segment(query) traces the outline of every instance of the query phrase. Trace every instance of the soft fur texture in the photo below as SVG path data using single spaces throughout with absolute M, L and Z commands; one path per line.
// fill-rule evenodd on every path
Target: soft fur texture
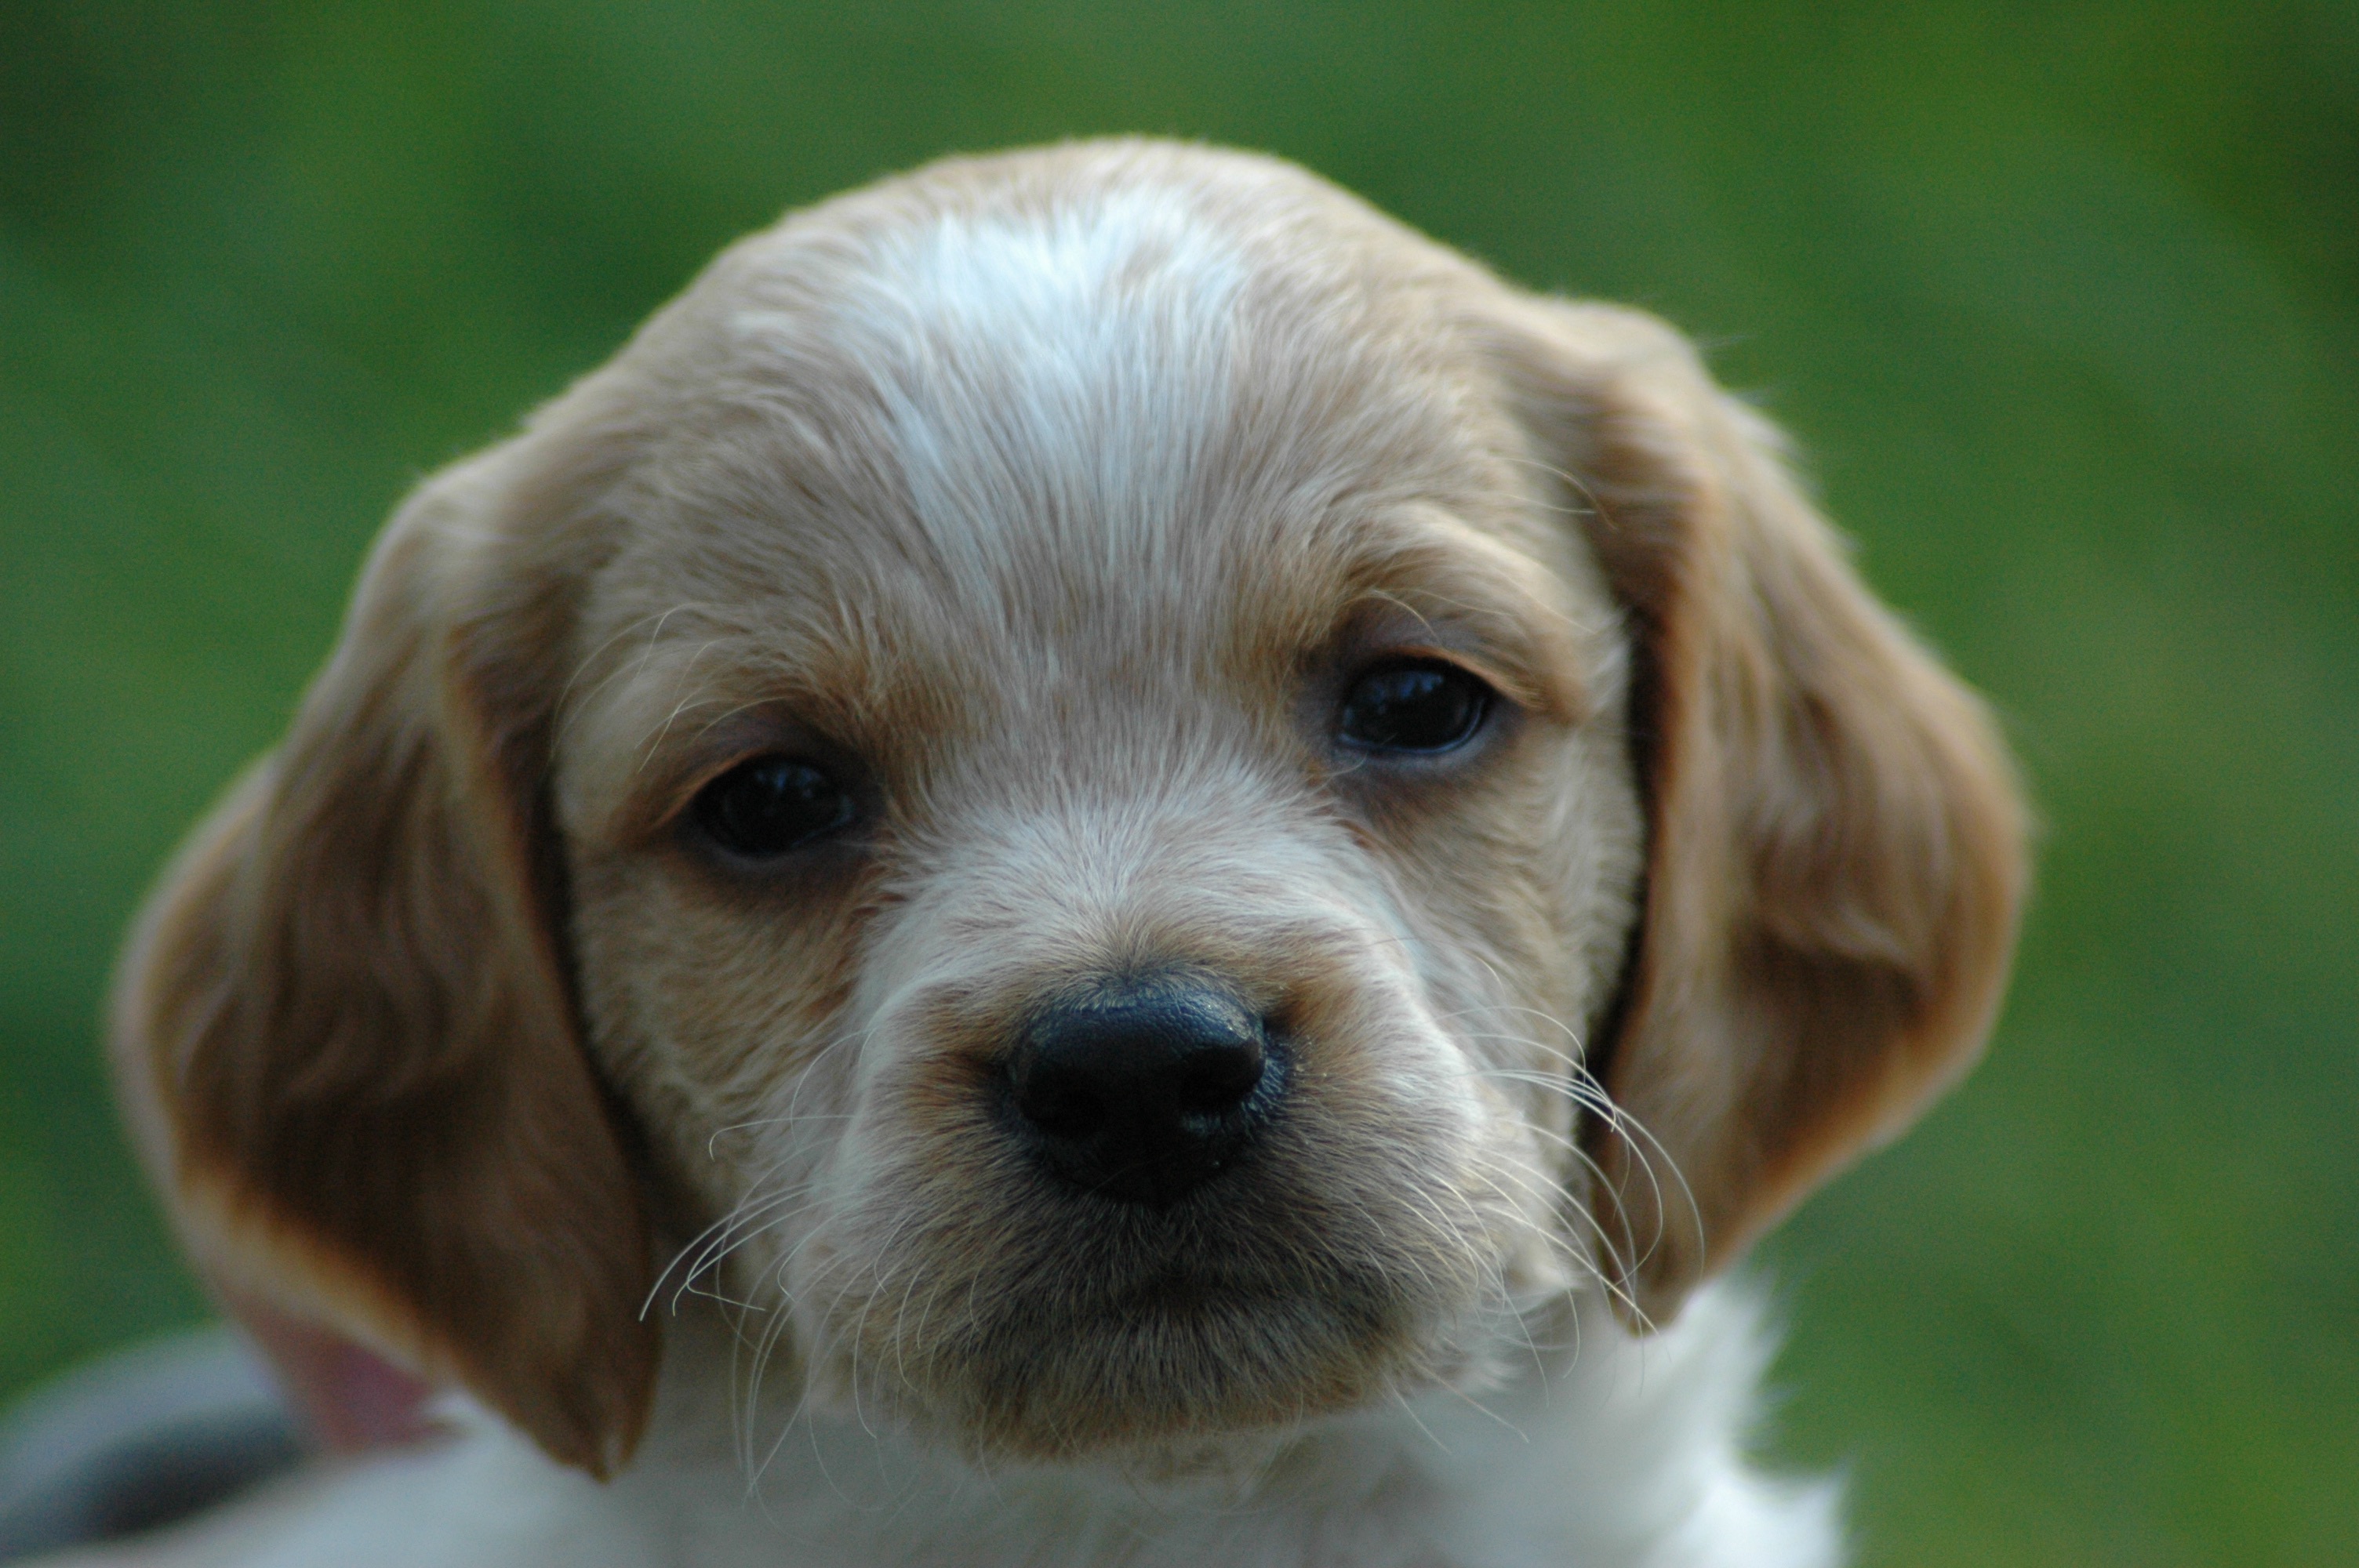
M 378 543 L 339 648 L 289 733 L 205 827 L 142 922 L 119 993 L 116 1060 L 137 1134 L 201 1266 L 259 1321 L 323 1325 L 458 1394 L 459 1438 L 327 1473 L 165 1545 L 158 1562 L 286 1563 L 1826 1563 L 1838 1554 L 1829 1495 L 1754 1476 L 1738 1451 L 1760 1350 L 1748 1313 L 1710 1280 L 1831 1169 L 1900 1128 L 1977 1053 L 2001 990 L 2023 874 L 2009 773 L 1977 706 L 1866 596 L 1756 418 L 1650 318 L 1524 294 L 1292 167 L 1242 155 L 1124 141 L 942 164 L 825 204 L 745 241 L 517 437 L 429 481 Z M 1121 1205 L 1046 1177 L 995 1108 L 1010 1039 L 1041 999 L 1109 975 L 1172 968 L 1215 977 L 1285 1034 L 1293 1065 L 1283 1109 L 1239 1164 L 1168 1210 Z M 856 827 L 762 869 L 730 862 L 689 827 L 698 789 L 750 756 L 821 759 L 859 800 Z M 1458 752 L 1403 761 L 1338 747 L 1336 708 L 1355 672 L 1404 654 L 1456 665 L 1498 694 L 1485 728 Z

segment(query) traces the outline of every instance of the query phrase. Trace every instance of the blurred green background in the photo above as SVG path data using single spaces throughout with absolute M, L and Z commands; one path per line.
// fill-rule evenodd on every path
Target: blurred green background
M 1994 1058 L 1911 1139 L 1822 1195 L 1763 1255 L 1792 1329 L 1764 1444 L 1784 1464 L 1847 1470 L 1866 1561 L 1914 1564 L 2258 1564 L 2359 1562 L 2359 10 L 2352 5 L 1673 3 L 1653 5 L 1086 4 L 766 5 L 718 0 L 152 5 L 8 0 L 0 12 L 0 1397 L 95 1350 L 200 1314 L 118 1144 L 93 1051 L 93 1020 L 117 933 L 158 860 L 243 761 L 270 741 L 327 644 L 362 547 L 404 487 L 600 360 L 722 242 L 783 209 L 935 154 L 1119 128 L 1176 133 L 1282 151 L 1532 284 L 1647 304 L 1710 343 L 1721 371 L 1792 427 L 1872 579 L 1995 699 L 2022 752 L 2047 824 L 2040 894 Z

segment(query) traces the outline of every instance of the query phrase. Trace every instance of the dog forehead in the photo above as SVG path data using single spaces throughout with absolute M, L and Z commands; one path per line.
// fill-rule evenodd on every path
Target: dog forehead
M 1174 619 L 1201 625 L 1208 604 L 1275 606 L 1284 586 L 1325 577 L 1369 542 L 1353 534 L 1364 517 L 1411 503 L 1471 514 L 1520 511 L 1508 437 L 1406 266 L 1387 273 L 1340 237 L 1330 253 L 1299 232 L 1278 240 L 1189 187 L 1168 180 L 1060 192 L 1059 199 L 973 200 L 862 223 L 788 225 L 717 269 L 688 357 L 703 362 L 669 379 L 695 388 L 659 449 L 653 488 L 667 525 L 642 536 L 658 549 L 681 533 L 707 535 L 706 557 L 741 555 L 733 587 L 774 587 L 819 609 L 849 601 L 946 600 L 960 626 L 1029 642 L 1111 609 L 1135 630 Z
M 1015 639 L 1073 622 L 1090 602 L 1117 599 L 1131 615 L 1154 614 L 1160 590 L 1183 581 L 1206 589 L 1219 577 L 1240 503 L 1257 507 L 1265 529 L 1278 522 L 1266 498 L 1234 494 L 1245 469 L 1225 449 L 1238 434 L 1243 259 L 1154 191 L 1034 214 L 955 212 L 879 236 L 863 265 L 837 276 L 831 297 L 797 310 L 747 304 L 730 319 L 734 351 L 785 380 L 819 362 L 838 366 L 836 396 L 813 423 L 833 470 L 884 481 L 862 504 L 823 506 L 812 545 L 861 571 L 871 594 L 885 580 L 922 589 Z
M 958 589 L 1032 610 L 1040 588 L 1127 584 L 1132 603 L 1178 566 L 1201 580 L 1224 514 L 1245 497 L 1217 494 L 1217 478 L 1242 471 L 1222 460 L 1238 418 L 1244 259 L 1148 191 L 1030 220 L 950 215 L 895 244 L 829 324 L 871 365 L 911 529 Z M 758 312 L 740 319 L 757 332 Z

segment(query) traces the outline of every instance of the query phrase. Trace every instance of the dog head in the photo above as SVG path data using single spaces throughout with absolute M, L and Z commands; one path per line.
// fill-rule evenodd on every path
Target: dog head
M 339 647 L 279 750 L 242 784 L 168 881 L 135 940 L 118 1001 L 117 1061 L 139 1136 L 207 1270 L 470 1388 L 563 1460 L 603 1472 L 629 1452 L 653 1386 L 659 1286 L 716 1288 L 806 1390 L 982 1451 L 1043 1458 L 1170 1448 L 1489 1372 L 1522 1314 L 1584 1291 L 1656 1322 L 1835 1166 L 1902 1125 L 1977 1052 L 2000 992 L 2022 881 L 2019 817 L 2004 761 L 1975 704 L 1865 595 L 1756 420 L 1651 319 L 1525 295 L 1293 168 L 1238 155 L 1126 142 L 945 164 L 823 205 L 745 241 L 517 437 L 429 481 L 378 542 Z

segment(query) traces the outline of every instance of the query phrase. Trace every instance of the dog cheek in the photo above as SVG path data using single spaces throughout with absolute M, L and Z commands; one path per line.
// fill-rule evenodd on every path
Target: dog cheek
M 936 1092 L 862 1096 L 811 1182 L 802 1223 L 775 1241 L 769 1281 L 808 1358 L 805 1400 L 821 1409 L 859 1410 L 865 1420 L 886 1416 L 936 1428 L 958 1424 L 942 1419 L 945 1350 L 991 1303 L 982 1296 L 986 1283 L 1005 1264 L 1023 1206 L 1007 1195 L 1023 1184 L 977 1107 L 947 1105 Z
M 639 857 L 582 856 L 575 861 L 576 944 L 582 966 L 582 997 L 592 1053 L 646 1132 L 659 1186 L 669 1196 L 670 1244 L 680 1249 L 710 1226 L 729 1230 L 725 1257 L 690 1249 L 683 1258 L 707 1257 L 710 1273 L 740 1284 L 765 1277 L 782 1191 L 804 1184 L 841 1127 L 844 1052 L 828 1048 L 845 1038 L 842 976 L 852 963 L 844 924 L 822 908 L 795 918 L 716 907 Z M 766 1226 L 751 1231 L 741 1221 L 766 1204 Z M 676 1257 L 669 1281 L 677 1288 L 688 1265 Z

